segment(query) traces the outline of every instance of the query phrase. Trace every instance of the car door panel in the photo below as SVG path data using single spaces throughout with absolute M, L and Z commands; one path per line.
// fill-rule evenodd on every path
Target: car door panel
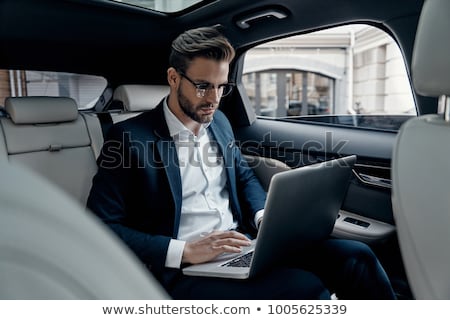
M 390 178 L 390 170 L 389 166 L 392 148 L 395 138 L 395 133 L 371 130 L 367 130 L 290 122 L 278 120 L 258 119 L 250 126 L 236 129 L 236 136 L 241 146 L 243 152 L 281 160 L 291 167 L 296 167 L 311 164 L 315 162 L 352 154 L 356 154 L 358 158 L 343 207 L 344 210 L 358 215 L 385 223 L 393 224 L 389 182 Z

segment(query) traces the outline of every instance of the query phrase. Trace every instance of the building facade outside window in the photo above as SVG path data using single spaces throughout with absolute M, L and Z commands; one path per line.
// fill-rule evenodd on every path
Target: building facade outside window
M 244 65 L 243 82 L 256 114 L 261 116 L 280 117 L 306 115 L 341 114 L 385 114 L 416 115 L 416 109 L 409 80 L 403 58 L 397 44 L 387 33 L 374 27 L 366 25 L 355 25 L 334 28 L 308 34 L 295 36 L 267 43 L 254 48 L 247 52 Z

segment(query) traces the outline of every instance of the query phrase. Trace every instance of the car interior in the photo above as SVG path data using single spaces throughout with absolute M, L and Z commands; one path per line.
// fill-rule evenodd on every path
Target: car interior
M 450 299 L 445 273 L 450 257 L 445 251 L 449 206 L 445 187 L 449 172 L 443 147 L 448 138 L 449 50 L 449 23 L 444 14 L 450 10 L 447 0 L 342 0 L 276 0 L 200 0 L 196 1 L 130 0 L 0 0 L 0 182 L 0 245 L 5 249 L 0 256 L 1 299 L 171 299 L 127 247 L 85 207 L 106 132 L 114 124 L 154 108 L 169 92 L 166 77 L 171 41 L 184 30 L 202 26 L 217 26 L 235 47 L 237 55 L 230 67 L 230 81 L 237 84 L 232 93 L 222 99 L 220 107 L 232 124 L 237 144 L 267 191 L 273 173 L 349 155 L 358 155 L 345 200 L 331 236 L 362 241 L 371 246 L 383 265 L 394 287 L 398 299 Z M 81 83 L 86 74 L 103 79 L 95 98 L 85 98 L 94 85 Z M 400 76 L 397 69 L 405 73 L 398 91 L 388 94 Z M 338 68 L 325 59 L 326 54 L 339 63 Z M 372 71 L 376 74 L 373 81 L 364 81 Z M 351 86 L 365 94 L 350 94 Z M 262 61 L 270 61 L 271 65 L 261 70 Z M 374 61 L 372 70 L 364 61 Z M 374 101 L 375 109 L 370 111 L 370 101 Z M 302 88 L 294 92 L 292 83 Z M 381 44 L 382 49 L 368 50 Z M 385 109 L 378 107 L 387 100 Z M 81 76 L 69 78 L 68 73 Z M 108 273 L 95 272 L 107 269 Z

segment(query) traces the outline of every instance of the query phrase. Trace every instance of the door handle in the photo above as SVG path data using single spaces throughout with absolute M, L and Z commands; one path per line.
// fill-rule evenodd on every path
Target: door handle
M 363 184 L 371 185 L 384 188 L 392 188 L 392 183 L 391 179 L 384 178 L 371 175 L 367 174 L 357 173 L 354 169 L 353 172 L 360 182 L 365 183 Z

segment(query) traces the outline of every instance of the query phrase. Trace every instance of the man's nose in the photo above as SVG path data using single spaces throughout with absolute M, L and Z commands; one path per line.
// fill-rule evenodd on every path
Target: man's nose
M 212 103 L 213 104 L 218 104 L 222 96 L 222 90 L 219 88 L 211 88 L 211 89 L 206 91 L 206 95 L 205 96 L 208 102 Z

